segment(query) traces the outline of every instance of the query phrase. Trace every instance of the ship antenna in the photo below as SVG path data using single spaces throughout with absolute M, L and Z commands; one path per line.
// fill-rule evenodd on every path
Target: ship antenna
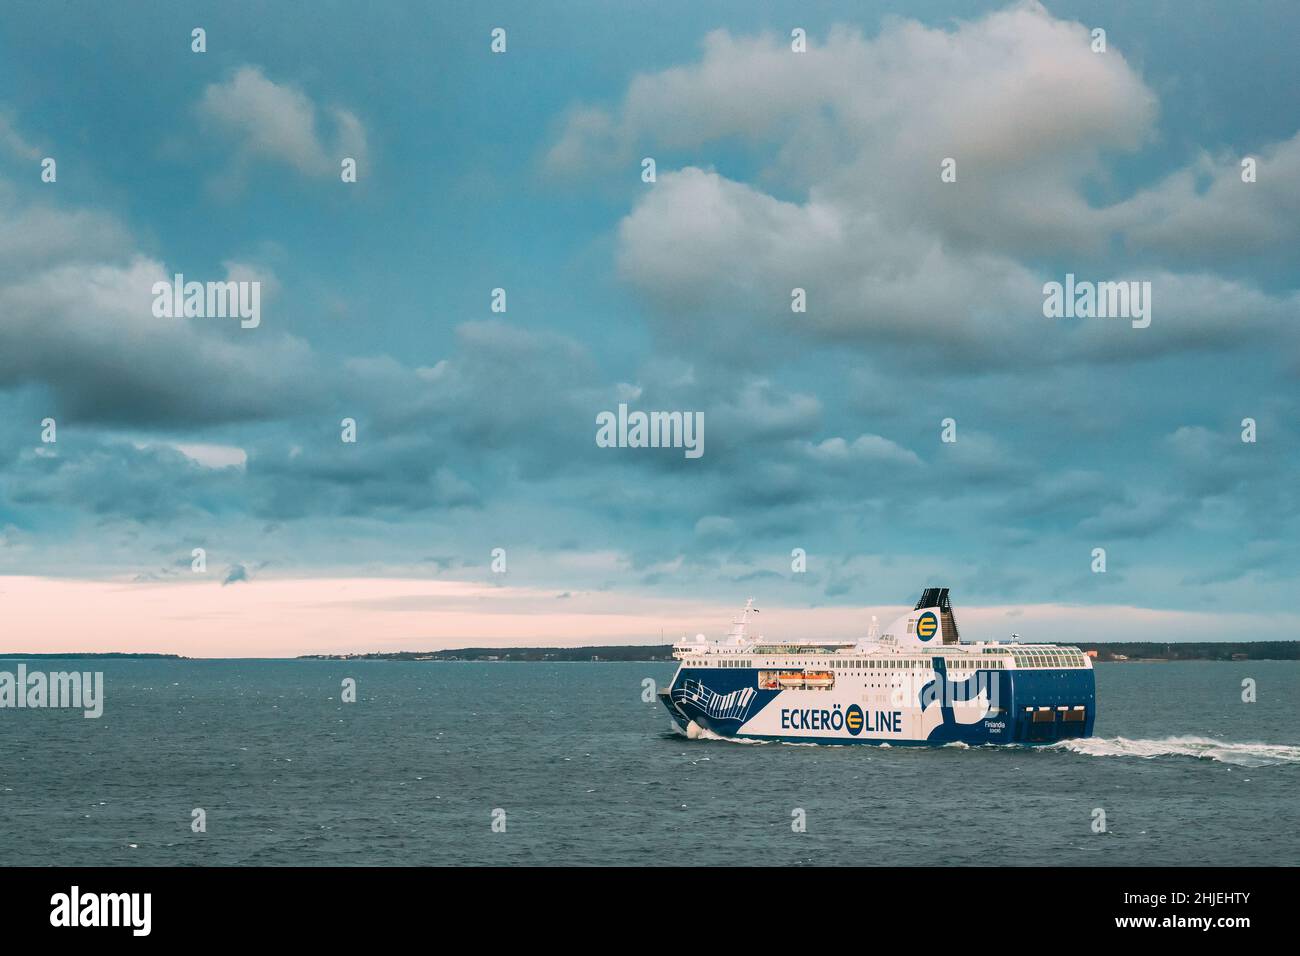
M 749 613 L 759 613 L 759 610 L 753 606 L 754 600 L 751 596 L 748 600 L 739 618 L 733 619 L 733 628 L 729 635 L 730 637 L 744 640 L 745 636 Z

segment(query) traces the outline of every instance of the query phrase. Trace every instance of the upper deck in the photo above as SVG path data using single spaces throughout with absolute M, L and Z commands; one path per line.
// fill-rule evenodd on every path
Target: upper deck
M 753 668 L 763 666 L 847 668 L 854 669 L 908 669 L 931 666 L 935 657 L 972 664 L 980 669 L 1091 668 L 1091 659 L 1077 647 L 1047 644 L 1002 643 L 996 642 L 949 645 L 922 650 L 914 647 L 892 647 L 884 643 L 868 649 L 853 643 L 792 643 L 761 641 L 751 645 L 731 646 L 709 643 L 683 643 L 673 645 L 673 657 L 693 667 Z
M 882 634 L 874 618 L 867 637 L 854 641 L 775 641 L 747 635 L 750 614 L 758 613 L 751 598 L 740 616 L 732 621 L 732 630 L 720 641 L 707 641 L 703 635 L 673 645 L 673 657 L 692 667 L 747 668 L 817 667 L 832 670 L 907 670 L 932 667 L 936 657 L 964 669 L 1029 669 L 1092 668 L 1091 659 L 1075 646 L 993 642 L 960 643 L 946 589 L 927 589 L 914 611 L 899 618 Z

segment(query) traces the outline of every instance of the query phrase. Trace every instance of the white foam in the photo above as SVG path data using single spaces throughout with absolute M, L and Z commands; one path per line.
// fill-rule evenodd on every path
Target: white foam
M 749 744 L 761 744 L 767 742 L 765 741 L 749 738 L 726 736 L 718 734 L 706 728 L 700 727 L 700 739 L 714 741 Z
M 1157 739 L 1130 739 L 1122 737 L 1107 738 L 1097 737 L 1071 739 L 1052 745 L 1050 749 L 1062 749 L 1089 756 L 1106 757 L 1137 757 L 1145 759 L 1168 756 L 1179 756 L 1211 760 L 1233 765 L 1253 768 L 1283 764 L 1300 763 L 1300 746 L 1262 743 L 1236 743 L 1195 736 L 1173 736 Z

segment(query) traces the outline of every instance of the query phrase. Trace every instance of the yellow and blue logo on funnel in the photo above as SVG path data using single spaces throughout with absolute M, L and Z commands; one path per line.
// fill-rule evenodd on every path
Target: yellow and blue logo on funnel
M 936 615 L 931 611 L 926 611 L 918 620 L 916 626 L 916 633 L 920 640 L 927 641 L 934 637 L 939 628 L 939 623 Z

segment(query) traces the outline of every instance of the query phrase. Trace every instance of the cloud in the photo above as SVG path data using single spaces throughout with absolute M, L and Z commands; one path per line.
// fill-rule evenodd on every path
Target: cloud
M 735 521 L 729 517 L 714 515 L 707 515 L 699 519 L 695 525 L 695 534 L 701 543 L 707 546 L 723 544 L 732 541 L 737 537 L 738 529 Z
M 874 39 L 837 27 L 804 55 L 790 52 L 788 38 L 710 33 L 698 62 L 635 76 L 617 108 L 576 107 L 548 155 L 552 168 L 577 174 L 647 153 L 660 156 L 658 181 L 641 193 L 618 227 L 618 275 L 649 302 L 663 342 L 677 342 L 703 324 L 711 334 L 691 337 L 715 360 L 769 365 L 804 341 L 890 351 L 894 361 L 965 371 L 1144 360 L 1179 352 L 1218 350 L 1280 336 L 1300 299 L 1267 292 L 1248 264 L 1257 252 L 1276 262 L 1292 244 L 1300 196 L 1291 168 L 1300 164 L 1300 138 L 1260 150 L 1269 185 L 1249 193 L 1225 163 L 1215 167 L 1211 186 L 1201 189 L 1204 161 L 1109 206 L 1094 199 L 1095 183 L 1108 181 L 1116 157 L 1143 149 L 1157 138 L 1157 97 L 1119 49 L 1093 54 L 1085 25 L 1056 19 L 1038 3 L 1027 2 L 943 29 L 891 19 Z M 1151 281 L 1156 298 L 1153 328 L 1133 331 L 1117 322 L 1066 323 L 1042 318 L 1043 282 L 1062 279 L 1068 268 L 1082 279 Z M 670 166 L 673 155 L 696 156 L 710 147 L 732 150 L 760 168 L 750 183 L 701 165 Z M 1232 277 L 1216 274 L 1216 252 L 1241 238 L 1247 267 Z M 940 182 L 940 160 L 957 160 L 957 182 Z M 807 292 L 807 313 L 791 313 L 794 288 Z
M 162 262 L 137 254 L 124 263 L 52 262 L 0 284 L 0 388 L 38 382 L 54 396 L 51 411 L 74 421 L 139 426 L 199 425 L 277 417 L 314 400 L 318 392 L 311 349 L 302 341 L 266 328 L 243 330 L 231 319 L 157 318 L 152 314 L 153 283 L 172 279 Z
M 340 107 L 319 108 L 304 92 L 288 84 L 279 84 L 267 78 L 259 67 L 248 65 L 239 68 L 225 81 L 207 86 L 198 105 L 198 114 L 215 137 L 228 139 L 236 154 L 235 165 L 228 174 L 227 185 L 237 186 L 247 174 L 247 168 L 258 161 L 284 164 L 313 179 L 339 175 L 341 159 L 351 156 L 361 167 L 367 158 L 367 138 L 364 126 L 355 114 Z
M 250 581 L 250 577 L 247 568 L 241 564 L 233 564 L 227 571 L 222 581 L 223 587 L 233 583 Z
M 140 446 L 129 442 L 86 439 L 75 443 L 63 437 L 53 453 L 41 454 L 47 446 L 23 450 L 4 476 L 8 501 L 23 507 L 31 520 L 44 509 L 66 509 L 87 514 L 99 520 L 118 519 L 148 525 L 240 511 L 240 485 L 231 483 L 229 470 L 208 468 L 173 447 L 163 444 Z
M 835 27 L 804 54 L 791 53 L 788 36 L 743 37 L 721 29 L 706 36 L 700 62 L 635 77 L 612 115 L 593 107 L 576 107 L 548 157 L 552 168 L 580 170 L 584 164 L 623 163 L 643 150 L 696 151 L 705 144 L 734 141 L 766 161 L 758 179 L 787 189 L 814 190 L 822 201 L 878 209 L 896 228 L 921 218 L 988 246 L 999 243 L 1026 250 L 1046 238 L 1070 242 L 1090 210 L 1074 187 L 1106 151 L 1133 151 L 1152 138 L 1157 99 L 1118 49 L 1094 55 L 1085 25 L 1054 19 L 1040 4 L 1027 2 L 943 29 L 899 19 L 889 21 L 874 39 L 848 27 Z M 960 189 L 937 189 L 940 159 L 957 157 Z
M 240 447 L 198 443 L 177 443 L 174 447 L 188 458 L 207 468 L 245 468 L 247 463 L 247 452 Z
M 1217 270 L 1245 259 L 1250 264 L 1279 259 L 1289 266 L 1294 265 L 1294 248 L 1300 240 L 1300 138 L 1300 132 L 1283 142 L 1264 146 L 1261 150 L 1213 156 L 1203 152 L 1192 163 L 1109 210 L 1108 215 L 1116 227 L 1122 229 L 1128 249 L 1145 256 L 1157 255 L 1165 262 L 1192 263 Z M 1256 182 L 1243 183 L 1241 160 L 1250 155 L 1258 162 Z
M 824 467 L 844 464 L 861 465 L 920 465 L 920 459 L 915 453 L 889 440 L 877 435 L 861 435 L 850 444 L 840 437 L 827 439 L 816 445 L 809 443 L 805 445 L 809 457 L 819 465 Z
M 735 383 L 735 393 L 723 395 L 705 416 L 716 439 L 732 449 L 750 447 L 754 444 L 810 435 L 820 427 L 822 415 L 821 403 L 816 397 L 808 394 L 783 390 L 767 379 L 747 378 Z
M 0 109 L 0 148 L 15 157 L 33 162 L 41 158 L 41 153 L 38 148 L 28 142 L 17 130 L 12 112 L 7 110 Z
M 56 263 L 78 263 L 117 262 L 132 240 L 127 230 L 111 216 L 92 209 L 63 209 L 43 203 L 22 204 L 0 183 L 0 281 L 24 277 Z
M 1107 504 L 1095 515 L 1085 519 L 1078 525 L 1081 532 L 1097 536 L 1101 539 L 1117 538 L 1122 539 L 1147 537 L 1162 530 L 1179 519 L 1189 517 L 1188 512 L 1189 501 L 1183 497 L 1158 493 L 1145 492 L 1119 502 Z

